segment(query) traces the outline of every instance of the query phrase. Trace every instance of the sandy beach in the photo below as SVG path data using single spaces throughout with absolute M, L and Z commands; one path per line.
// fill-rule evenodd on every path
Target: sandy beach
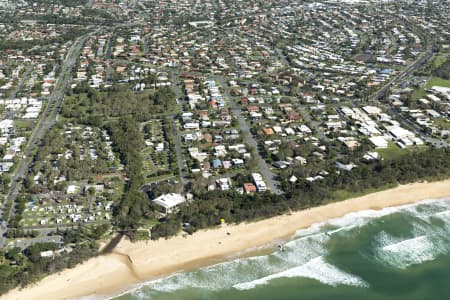
M 236 225 L 226 225 L 220 228 L 201 231 L 187 237 L 180 236 L 166 240 L 131 243 L 123 238 L 112 254 L 105 255 L 94 258 L 74 268 L 48 277 L 36 284 L 25 289 L 11 291 L 0 299 L 71 299 L 94 294 L 100 298 L 126 290 L 138 283 L 173 273 L 226 260 L 232 256 L 242 254 L 245 250 L 269 244 L 276 241 L 289 239 L 297 230 L 311 226 L 312 224 L 343 216 L 352 212 L 371 209 L 381 209 L 386 207 L 403 205 L 427 199 L 436 199 L 450 196 L 450 180 L 430 183 L 417 183 L 399 186 L 392 189 L 314 208 L 256 222 Z

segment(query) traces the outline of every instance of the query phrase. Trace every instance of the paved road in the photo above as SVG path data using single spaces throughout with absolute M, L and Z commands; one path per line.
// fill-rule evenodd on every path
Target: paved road
M 36 243 L 50 243 L 48 242 L 60 244 L 63 240 L 62 236 L 58 235 L 49 236 L 41 233 L 41 235 L 35 238 L 30 238 L 16 239 L 14 242 L 14 247 L 18 247 L 22 249 L 23 250 L 32 245 Z
M 11 177 L 11 185 L 4 204 L 10 203 L 14 204 L 14 202 L 21 190 L 22 186 L 22 181 L 28 172 L 32 162 L 32 157 L 33 151 L 40 141 L 56 121 L 56 119 L 64 98 L 65 92 L 71 79 L 72 68 L 76 66 L 75 65 L 82 47 L 89 35 L 89 34 L 79 38 L 75 41 L 67 54 L 53 92 L 49 98 L 41 117 L 37 124 L 25 149 L 23 159 L 20 161 L 15 173 Z M 5 226 L 0 227 L 0 248 L 6 244 L 6 238 L 3 237 L 7 229 Z M 13 208 L 7 212 L 2 211 L 0 217 L 1 220 L 9 220 L 13 212 Z
M 10 97 L 11 99 L 15 99 L 22 88 L 25 82 L 29 77 L 33 68 L 34 68 L 35 64 L 30 64 L 27 68 L 25 72 L 22 76 L 18 84 L 14 90 Z
M 187 175 L 184 169 L 184 161 L 182 151 L 181 143 L 181 139 L 175 119 L 175 114 L 171 118 L 171 126 L 173 131 L 175 147 L 175 152 L 178 166 L 179 170 L 180 178 L 183 184 L 187 183 L 188 180 Z M 177 98 L 177 102 L 180 106 L 180 110 L 183 111 L 183 104 L 178 101 L 178 99 L 182 99 L 184 95 L 177 83 L 179 83 L 177 79 L 176 74 L 172 73 L 169 75 L 171 76 L 172 86 L 175 92 Z
M 147 36 L 145 36 L 143 40 L 144 54 L 147 55 L 148 55 L 150 51 L 149 49 Z
M 180 141 L 181 137 L 180 136 L 177 128 L 177 124 L 175 122 L 175 116 L 172 116 L 171 119 L 170 123 L 173 132 L 174 138 L 176 157 L 181 181 L 184 185 L 187 180 L 187 177 L 184 170 L 184 161 L 182 157 L 182 150 Z
M 285 66 L 290 68 L 291 66 L 290 62 L 289 62 L 284 54 L 281 49 L 277 48 L 275 50 L 279 57 L 283 62 L 285 65 Z
M 402 82 L 405 78 L 411 74 L 417 69 L 429 61 L 433 55 L 433 49 L 431 44 L 427 48 L 426 52 L 404 70 L 401 72 L 392 80 L 380 89 L 370 97 L 373 100 L 379 100 L 388 92 L 390 88 Z
M 446 148 L 450 147 L 450 142 L 435 138 L 430 136 L 423 132 L 421 127 L 416 123 L 404 116 L 398 111 L 391 107 L 385 106 L 384 105 L 384 109 L 390 114 L 397 117 L 401 122 L 404 126 L 413 131 L 418 135 L 426 142 L 437 148 Z
M 109 62 L 109 64 L 107 68 L 106 77 L 107 81 L 112 83 L 112 79 L 113 71 L 111 57 L 112 52 L 113 36 L 111 36 L 108 40 L 106 54 L 106 60 L 110 61 Z
M 106 59 L 109 60 L 111 59 L 112 52 L 112 48 L 114 35 L 110 35 L 112 36 L 108 39 L 108 44 L 106 54 Z
M 239 122 L 240 128 L 241 131 L 246 134 L 247 138 L 246 142 L 252 147 L 256 150 L 258 157 L 258 164 L 259 170 L 266 182 L 272 193 L 279 195 L 283 193 L 279 188 L 279 183 L 276 179 L 276 176 L 271 170 L 264 159 L 260 155 L 258 151 L 258 145 L 256 141 L 251 133 L 247 123 L 244 117 L 241 113 L 241 109 L 237 105 L 234 99 L 229 92 L 227 85 L 223 77 L 216 77 L 219 79 L 220 83 L 224 89 L 224 91 L 230 102 L 232 112 Z
M 371 98 L 374 100 L 378 100 L 382 98 L 389 90 L 392 87 L 400 84 L 408 78 L 414 71 L 422 66 L 428 62 L 432 58 L 433 54 L 433 49 L 430 44 L 427 48 L 426 52 L 422 55 L 413 63 L 400 73 L 390 82 L 384 86 L 374 94 Z M 450 142 L 445 141 L 430 136 L 423 132 L 421 127 L 416 123 L 410 120 L 404 116 L 395 109 L 387 105 L 382 105 L 386 111 L 395 116 L 408 128 L 414 131 L 418 135 L 425 141 L 438 148 L 446 147 L 450 147 Z
M 329 141 L 329 139 L 324 133 L 323 128 L 320 127 L 320 122 L 319 122 L 312 120 L 310 113 L 306 110 L 306 106 L 301 104 L 297 102 L 297 106 L 300 112 L 306 123 L 310 125 L 314 129 L 321 139 L 326 140 L 324 141 Z M 276 47 L 275 51 L 279 57 L 286 66 L 290 68 L 292 67 L 290 63 L 287 59 L 282 50 Z M 298 100 L 295 96 L 294 99 Z
M 301 115 L 307 124 L 311 126 L 316 132 L 322 140 L 329 141 L 329 138 L 325 135 L 324 130 L 324 129 L 320 127 L 320 122 L 316 121 L 312 119 L 310 113 L 307 111 L 306 106 L 299 104 L 298 107 L 299 110 Z

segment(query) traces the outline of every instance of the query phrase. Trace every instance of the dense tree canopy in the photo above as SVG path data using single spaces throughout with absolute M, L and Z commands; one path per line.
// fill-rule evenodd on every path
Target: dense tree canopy
M 217 191 L 199 194 L 196 200 L 182 207 L 179 212 L 165 219 L 157 226 L 152 229 L 152 239 L 170 236 L 178 233 L 183 223 L 189 223 L 189 232 L 204 228 L 214 226 L 219 224 L 222 218 L 231 223 L 236 223 L 275 216 L 294 210 L 303 209 L 323 204 L 334 199 L 339 191 L 345 190 L 351 193 L 360 193 L 368 190 L 375 189 L 422 180 L 435 180 L 450 177 L 450 149 L 428 149 L 419 153 L 413 152 L 396 159 L 376 162 L 360 166 L 344 174 L 336 169 L 322 180 L 311 182 L 304 180 L 299 180 L 297 184 L 292 184 L 284 180 L 282 184 L 287 193 L 283 196 L 279 196 L 268 193 L 251 195 L 242 195 L 236 192 L 221 192 Z
M 450 59 L 447 59 L 446 61 L 434 70 L 432 71 L 433 75 L 447 80 L 450 79 Z
M 152 118 L 156 114 L 161 114 L 170 112 L 175 110 L 176 105 L 174 92 L 167 88 L 154 91 L 149 91 L 141 93 L 136 93 L 131 90 L 128 85 L 117 85 L 103 92 L 98 91 L 85 85 L 81 85 L 74 90 L 74 94 L 66 99 L 66 102 L 61 111 L 64 117 L 78 119 L 90 124 L 94 120 L 96 116 L 101 116 L 102 119 L 133 115 L 138 122 L 146 121 Z

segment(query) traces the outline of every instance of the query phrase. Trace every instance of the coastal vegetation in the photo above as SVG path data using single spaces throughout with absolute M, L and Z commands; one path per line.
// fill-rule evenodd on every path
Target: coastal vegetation
M 7 250 L 0 251 L 0 295 L 12 288 L 23 287 L 40 279 L 49 274 L 61 271 L 68 268 L 72 268 L 89 258 L 94 256 L 98 253 L 96 241 L 105 233 L 108 228 L 106 225 L 93 228 L 86 228 L 75 230 L 69 230 L 62 232 L 65 242 L 71 247 L 69 251 L 56 251 L 60 247 L 55 243 L 44 242 L 32 244 L 22 251 L 18 246 Z M 49 256 L 42 256 L 41 252 L 48 252 Z
M 118 154 L 118 159 L 124 167 L 125 183 L 122 193 L 117 193 L 120 199 L 113 201 L 117 204 L 114 212 L 116 228 L 125 231 L 139 239 L 142 233 L 137 230 L 143 220 L 153 217 L 148 196 L 140 191 L 144 181 L 142 173 L 143 167 L 141 152 L 144 144 L 143 137 L 139 124 L 151 119 L 156 113 L 165 113 L 174 109 L 174 93 L 169 89 L 161 89 L 155 92 L 137 93 L 129 92 L 129 86 L 116 86 L 111 89 L 99 92 L 87 86 L 82 86 L 75 89 L 65 102 L 61 113 L 65 120 L 57 123 L 41 142 L 40 150 L 35 157 L 31 173 L 24 182 L 25 193 L 17 200 L 15 208 L 15 217 L 10 220 L 10 227 L 15 229 L 8 231 L 8 238 L 37 238 L 41 232 L 30 230 L 24 230 L 22 226 L 24 209 L 32 194 L 48 192 L 49 188 L 61 191 L 67 189 L 67 181 L 55 185 L 50 178 L 62 176 L 71 181 L 87 179 L 89 184 L 97 183 L 97 176 L 101 176 L 117 169 L 119 163 L 107 159 L 101 129 L 111 137 L 113 151 Z M 0 253 L 0 295 L 13 287 L 25 286 L 40 279 L 45 275 L 73 267 L 88 258 L 98 254 L 98 241 L 110 228 L 109 223 L 90 226 L 76 226 L 71 229 L 61 230 L 55 227 L 54 234 L 63 236 L 63 244 L 70 247 L 71 251 L 63 251 L 49 257 L 41 256 L 42 252 L 59 249 L 61 245 L 54 243 L 35 243 L 23 250 L 16 247 Z M 84 160 L 79 148 L 88 149 L 94 147 L 97 157 L 94 161 L 88 155 Z M 71 159 L 58 159 L 64 151 L 64 146 L 70 147 Z M 38 183 L 32 178 L 37 175 L 47 186 Z M 101 197 L 112 199 L 110 194 Z M 121 99 L 128 99 L 124 103 Z
M 182 223 L 188 234 L 203 228 L 219 225 L 221 218 L 230 223 L 237 223 L 271 217 L 283 214 L 293 210 L 304 209 L 324 204 L 334 200 L 343 200 L 342 191 L 348 191 L 347 195 L 362 194 L 392 186 L 425 180 L 430 181 L 448 178 L 450 174 L 450 149 L 434 149 L 430 148 L 425 150 L 417 150 L 389 160 L 375 162 L 346 172 L 345 176 L 340 176 L 337 169 L 324 179 L 313 182 L 303 181 L 293 184 L 286 180 L 282 181 L 283 189 L 287 191 L 284 196 L 279 196 L 268 193 L 251 195 L 244 195 L 234 192 L 215 192 L 202 193 L 195 195 L 197 200 L 182 207 L 179 212 L 161 219 L 159 225 L 152 227 L 152 239 L 167 238 L 180 232 Z M 304 167 L 298 167 L 291 172 L 299 176 L 306 171 Z
M 144 182 L 142 172 L 142 162 L 141 151 L 143 144 L 143 138 L 140 132 L 136 121 L 130 117 L 123 117 L 117 122 L 109 124 L 108 130 L 109 130 L 113 139 L 115 150 L 119 153 L 121 160 L 124 164 L 127 178 L 125 189 L 119 204 L 116 208 L 115 214 L 119 228 L 127 230 L 134 230 L 141 219 L 145 216 L 149 209 L 148 200 L 145 194 L 140 192 L 140 188 Z
M 0 203 L 0 262 L 0 294 L 10 289 L 27 285 L 99 254 L 99 240 L 109 241 L 102 253 L 110 253 L 125 234 L 132 242 L 185 237 L 202 229 L 228 224 L 247 223 L 283 215 L 414 182 L 435 181 L 450 177 L 450 155 L 448 107 L 450 79 L 449 42 L 424 31 L 426 22 L 435 31 L 444 27 L 440 4 L 433 9 L 434 17 L 422 18 L 425 8 L 420 5 L 401 5 L 389 3 L 382 7 L 372 4 L 350 5 L 335 3 L 313 6 L 299 3 L 289 8 L 281 1 L 260 4 L 257 16 L 245 8 L 249 3 L 240 0 L 224 9 L 205 1 L 194 1 L 191 14 L 186 15 L 186 1 L 119 2 L 113 1 L 45 0 L 31 5 L 9 2 L 0 5 L 0 36 L 0 116 L 2 137 L 0 143 Z M 274 36 L 273 31 L 281 28 L 284 34 Z

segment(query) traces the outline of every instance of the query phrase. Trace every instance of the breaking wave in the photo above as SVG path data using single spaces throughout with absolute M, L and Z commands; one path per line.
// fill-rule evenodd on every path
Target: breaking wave
M 405 240 L 404 240 L 381 247 L 378 251 L 377 256 L 383 262 L 397 268 L 404 269 L 412 265 L 418 264 L 435 259 L 439 255 L 447 253 L 450 249 L 447 243 L 441 239 L 436 238 L 436 236 L 420 236 Z
M 409 222 L 413 228 L 411 232 L 412 236 L 407 238 L 401 238 L 390 235 L 383 231 L 379 233 L 376 239 L 378 244 L 375 255 L 378 260 L 385 264 L 395 268 L 404 269 L 410 266 L 433 260 L 439 256 L 450 252 L 450 237 L 448 233 L 450 228 L 450 201 L 441 201 L 433 203 L 433 205 L 418 205 L 407 210 L 411 218 Z
M 171 292 L 186 288 L 195 288 L 211 290 L 219 290 L 233 287 L 237 284 L 250 281 L 282 272 L 301 264 L 304 264 L 313 259 L 326 254 L 326 250 L 325 245 L 329 238 L 325 233 L 319 233 L 309 236 L 300 238 L 286 243 L 283 247 L 283 251 L 277 251 L 269 255 L 238 259 L 203 268 L 193 272 L 175 274 L 166 278 L 160 279 L 149 283 L 149 287 L 160 292 Z
M 358 277 L 347 273 L 326 262 L 322 256 L 319 256 L 300 266 L 295 267 L 279 273 L 272 274 L 268 276 L 248 282 L 240 283 L 233 286 L 235 289 L 244 290 L 255 288 L 257 286 L 266 284 L 273 279 L 284 278 L 302 277 L 314 279 L 331 286 L 343 285 L 347 285 L 363 287 L 368 287 L 368 284 Z
M 369 210 L 349 214 L 343 217 L 315 224 L 306 229 L 298 230 L 292 240 L 284 244 L 281 250 L 276 251 L 268 255 L 246 258 L 240 258 L 210 266 L 201 268 L 195 271 L 180 273 L 146 283 L 132 292 L 137 299 L 144 295 L 149 296 L 155 293 L 168 293 L 191 288 L 209 291 L 216 291 L 229 289 L 246 290 L 268 284 L 271 280 L 285 278 L 309 278 L 330 286 L 345 285 L 359 287 L 370 287 L 370 282 L 365 281 L 363 275 L 355 275 L 343 270 L 332 264 L 327 259 L 333 249 L 329 242 L 356 237 L 366 224 L 371 226 L 370 240 L 372 244 L 369 259 L 392 268 L 404 269 L 412 265 L 435 259 L 439 255 L 450 252 L 450 239 L 448 235 L 450 227 L 450 198 L 437 200 L 428 200 L 413 204 L 376 210 Z M 390 232 L 388 222 L 397 217 L 396 213 L 408 226 L 408 231 L 400 235 L 395 235 Z

